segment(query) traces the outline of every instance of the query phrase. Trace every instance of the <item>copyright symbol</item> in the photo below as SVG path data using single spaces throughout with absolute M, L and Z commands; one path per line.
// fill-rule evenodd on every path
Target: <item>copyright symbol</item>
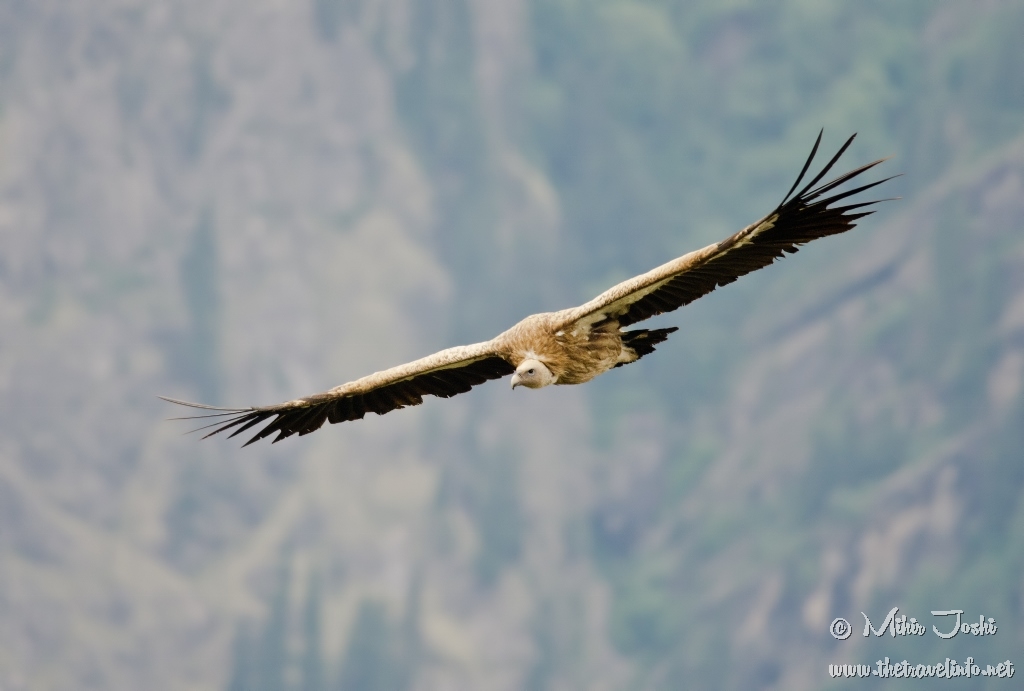
M 830 626 L 830 632 L 833 637 L 839 640 L 844 640 L 850 637 L 852 632 L 852 628 L 849 622 L 843 618 L 840 617 L 833 620 Z

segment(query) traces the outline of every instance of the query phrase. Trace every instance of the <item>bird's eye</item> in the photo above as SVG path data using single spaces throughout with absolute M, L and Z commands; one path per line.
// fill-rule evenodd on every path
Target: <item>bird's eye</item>
M 527 373 L 530 375 L 532 375 L 535 373 L 535 369 L 534 368 L 530 368 Z

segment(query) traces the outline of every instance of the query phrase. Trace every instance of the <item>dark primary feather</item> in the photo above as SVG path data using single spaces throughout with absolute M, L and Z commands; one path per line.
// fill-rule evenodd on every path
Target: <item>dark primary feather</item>
M 318 429 L 326 422 L 335 423 L 360 419 L 368 412 L 382 415 L 393 410 L 421 404 L 423 395 L 432 395 L 446 398 L 469 391 L 473 386 L 511 374 L 516 369 L 500 357 L 489 357 L 463 366 L 429 372 L 360 394 L 340 396 L 328 393 L 320 394 L 301 399 L 301 403 L 289 403 L 272 406 L 241 409 L 219 408 L 161 397 L 171 402 L 205 410 L 218 411 L 213 413 L 197 415 L 187 419 L 223 418 L 197 430 L 213 428 L 203 439 L 233 429 L 229 437 L 233 437 L 269 420 L 270 422 L 249 439 L 245 446 L 276 433 L 274 443 L 293 435 L 306 435 Z
M 821 132 L 801 172 L 781 204 L 763 219 L 719 243 L 720 254 L 700 266 L 680 274 L 657 289 L 631 304 L 625 312 L 617 317 L 620 326 L 627 326 L 659 314 L 677 309 L 748 273 L 766 267 L 786 253 L 795 253 L 799 246 L 815 239 L 848 231 L 856 225 L 855 221 L 874 212 L 859 210 L 884 200 L 876 200 L 828 208 L 833 204 L 853 195 L 875 187 L 892 178 L 887 178 L 830 196 L 823 196 L 837 187 L 867 171 L 885 160 L 881 159 L 854 169 L 818 187 L 813 188 L 829 171 L 851 144 L 856 135 L 851 136 L 819 173 L 795 195 L 791 196 L 801 183 L 817 152 L 822 137 Z M 778 218 L 772 228 L 757 235 L 746 245 L 736 246 L 766 219 L 777 214 Z

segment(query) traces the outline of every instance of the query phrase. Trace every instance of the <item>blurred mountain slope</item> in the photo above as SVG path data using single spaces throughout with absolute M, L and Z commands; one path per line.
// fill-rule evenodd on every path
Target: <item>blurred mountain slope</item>
M 0 2 L 0 689 L 821 688 L 828 662 L 976 655 L 999 661 L 1019 650 L 1021 539 L 1024 277 L 1021 11 L 1013 2 L 965 5 L 663 2 L 320 0 L 288 4 L 223 0 L 166 4 L 106 0 L 85 4 Z M 826 240 L 657 322 L 683 327 L 655 356 L 582 387 L 511 394 L 503 384 L 270 447 L 183 438 L 157 393 L 224 404 L 268 403 L 310 393 L 450 345 L 487 338 L 530 312 L 571 306 L 621 279 L 730 233 L 768 210 L 788 187 L 821 125 L 828 154 L 854 129 L 861 133 L 840 167 L 894 153 L 885 195 L 901 195 L 847 236 Z M 898 605 L 910 614 L 954 606 L 996 617 L 1004 628 L 980 647 L 835 643 L 826 631 L 830 619 Z

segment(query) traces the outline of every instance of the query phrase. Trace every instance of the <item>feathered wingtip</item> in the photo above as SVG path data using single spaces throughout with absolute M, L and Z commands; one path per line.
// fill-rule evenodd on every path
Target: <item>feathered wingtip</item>
M 257 411 L 253 408 L 231 408 L 207 405 L 158 395 L 159 399 L 178 405 L 206 411 L 216 411 L 196 415 L 180 416 L 166 418 L 170 421 L 179 420 L 208 420 L 214 418 L 220 418 L 208 424 L 186 431 L 185 435 L 192 434 L 213 427 L 219 428 L 203 436 L 204 439 L 230 427 L 235 426 L 242 418 L 246 418 L 252 413 Z
M 242 446 L 247 446 L 274 433 L 279 434 L 271 443 L 275 443 L 294 434 L 304 435 L 320 427 L 329 415 L 328 406 L 323 404 L 315 405 L 294 406 L 287 403 L 269 407 L 230 408 L 207 405 L 158 396 L 163 400 L 176 404 L 207 411 L 216 411 L 195 415 L 174 417 L 169 420 L 214 420 L 209 423 L 188 431 L 184 434 L 190 434 L 213 428 L 201 438 L 205 439 L 228 430 L 234 430 L 226 437 L 230 439 L 263 422 L 273 418 L 268 425 L 259 431 Z
M 251 408 L 231 408 L 214 406 L 181 400 L 159 395 L 156 398 L 175 404 L 198 409 L 218 411 L 223 411 L 216 414 L 223 415 L 245 412 L 252 410 Z M 211 415 L 203 415 L 199 416 L 193 416 L 168 418 L 168 420 L 191 419 L 198 417 L 208 417 Z
M 856 138 L 857 133 L 852 134 L 819 173 L 795 195 L 793 194 L 804 178 L 817 153 L 823 136 L 822 128 L 802 169 L 797 178 L 783 199 L 778 208 L 794 202 L 807 203 L 834 189 L 845 182 L 890 159 L 891 156 L 878 159 L 854 169 L 832 180 L 818 188 L 812 189 L 834 166 Z M 898 174 L 832 196 L 826 201 L 826 205 L 870 189 L 902 175 Z M 898 199 L 898 197 L 875 200 L 845 207 L 845 211 L 878 203 Z

